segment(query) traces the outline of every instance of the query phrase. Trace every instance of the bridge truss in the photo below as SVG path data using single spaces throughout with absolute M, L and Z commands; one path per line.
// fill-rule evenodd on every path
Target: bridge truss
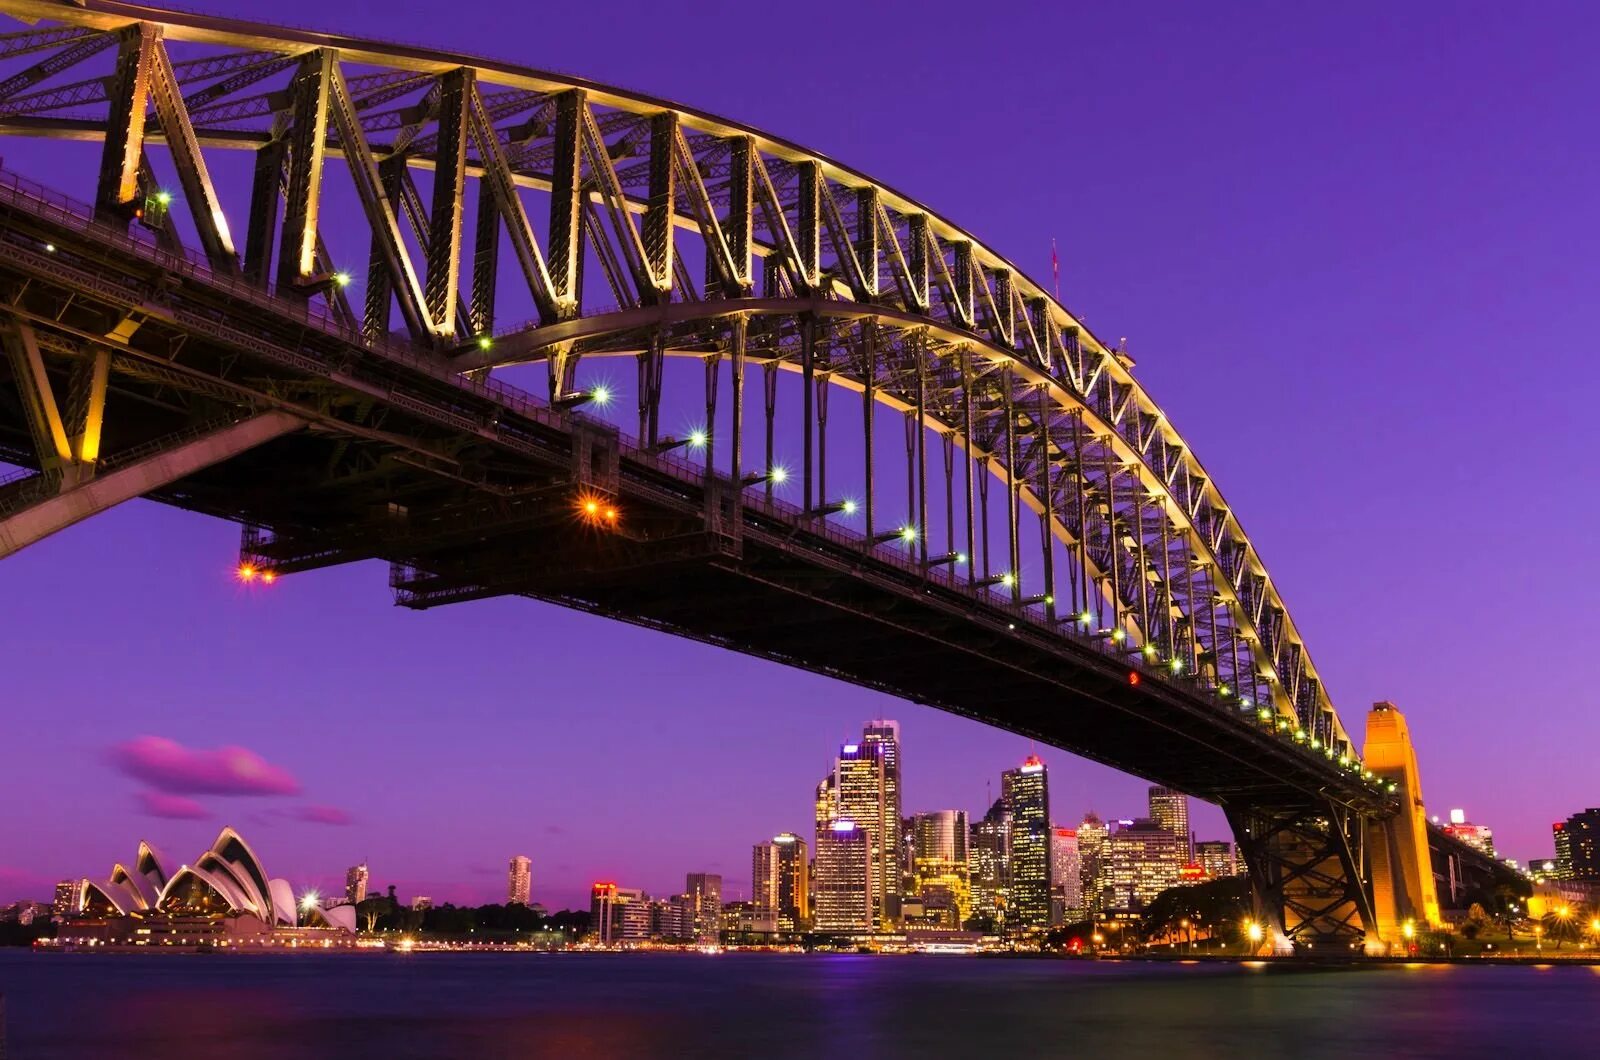
M 1106 346 L 1043 289 L 963 229 L 867 176 L 762 132 L 609 86 L 464 56 L 94 0 L 0 0 L 25 26 L 0 38 L 0 134 L 18 148 L 34 139 L 86 143 L 84 203 L 0 170 L 0 301 L 7 387 L 0 387 L 0 459 L 24 470 L 0 485 L 0 556 L 136 495 L 242 522 L 244 563 L 273 577 L 368 557 L 390 561 L 397 602 L 416 608 L 510 592 L 540 597 L 804 666 L 1013 728 L 1224 805 L 1260 891 L 1295 941 L 1350 942 L 1371 922 L 1359 822 L 1394 811 L 1385 787 L 1364 768 L 1269 574 L 1217 486 L 1115 349 Z M 625 434 L 584 372 L 621 357 L 636 381 Z M 703 418 L 693 432 L 666 433 L 672 379 Z M 503 382 L 519 371 L 542 380 L 537 398 Z M 780 453 L 799 449 L 798 466 L 782 475 Z

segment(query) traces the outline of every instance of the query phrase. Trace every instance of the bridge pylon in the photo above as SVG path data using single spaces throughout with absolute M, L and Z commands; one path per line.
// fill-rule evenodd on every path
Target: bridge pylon
M 1376 919 L 1375 932 L 1381 947 L 1405 946 L 1408 934 L 1440 926 L 1440 909 L 1433 873 L 1416 755 L 1403 714 L 1390 702 L 1377 702 L 1368 714 L 1363 755 L 1369 769 L 1393 789 L 1401 803 L 1401 811 L 1388 819 L 1371 821 L 1367 826 L 1371 863 L 1371 892 Z

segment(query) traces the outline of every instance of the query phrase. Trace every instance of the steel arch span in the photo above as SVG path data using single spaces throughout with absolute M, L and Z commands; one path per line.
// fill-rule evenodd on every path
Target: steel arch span
M 1212 479 L 1118 352 L 1104 344 L 1038 285 L 963 228 L 857 171 L 757 130 L 606 85 L 466 56 L 96 0 L 0 0 L 20 28 L 0 36 L 0 132 L 15 151 L 79 150 L 82 186 L 59 192 L 0 169 L 1 459 L 24 470 L 0 484 L 0 557 L 121 501 L 142 495 L 244 524 L 243 563 L 273 577 L 358 559 L 387 559 L 398 603 L 418 607 L 505 593 L 534 596 L 802 666 L 1016 730 L 1221 804 L 1233 821 L 1260 893 L 1295 942 L 1357 942 L 1373 923 L 1363 828 L 1397 811 L 1391 787 L 1364 766 L 1264 565 Z M 595 368 L 626 357 L 628 386 L 595 383 Z M 661 424 L 690 406 L 698 424 L 673 436 Z M 605 399 L 629 391 L 626 432 Z M 518 374 L 538 377 L 537 398 L 504 382 Z

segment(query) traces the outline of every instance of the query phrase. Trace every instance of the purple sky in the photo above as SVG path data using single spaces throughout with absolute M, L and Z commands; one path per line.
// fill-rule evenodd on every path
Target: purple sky
M 386 3 L 210 2 L 209 10 L 508 57 L 676 99 L 816 148 L 924 201 L 1047 282 L 1051 237 L 1060 240 L 1065 301 L 1105 339 L 1126 335 L 1141 378 L 1206 463 L 1264 555 L 1351 730 L 1374 699 L 1393 698 L 1410 717 L 1431 812 L 1463 805 L 1515 858 L 1549 853 L 1549 822 L 1597 801 L 1594 605 L 1580 588 L 1600 515 L 1589 467 L 1597 434 L 1586 418 L 1600 379 L 1590 348 L 1600 330 L 1600 149 L 1593 132 L 1595 14 L 1584 5 L 1539 4 L 1537 18 L 1497 4 L 1367 5 L 1289 12 L 1280 5 L 1041 5 L 1027 14 L 965 4 L 857 5 L 802 47 L 805 19 L 791 6 L 686 9 L 616 0 L 601 22 L 571 5 L 514 6 L 415 0 L 385 22 Z M 416 614 L 392 608 L 382 566 L 359 565 L 245 592 L 231 580 L 235 528 L 140 502 L 80 526 L 1 564 L 0 900 L 43 895 L 57 876 L 104 873 L 146 836 L 180 860 L 193 857 L 224 822 L 239 826 L 273 872 L 300 884 L 335 885 L 348 863 L 368 858 L 375 883 L 455 901 L 502 899 L 507 857 L 532 855 L 537 901 L 579 903 L 596 876 L 671 894 L 690 870 L 723 871 L 730 893 L 748 892 L 750 844 L 781 830 L 810 831 L 812 789 L 835 745 L 877 714 L 903 722 L 906 809 L 983 808 L 986 785 L 1028 753 L 1026 740 L 746 657 L 525 601 L 498 600 Z M 1143 783 L 1047 750 L 1056 819 L 1141 813 Z M 83 172 L 26 172 L 86 195 Z M 1201 836 L 1225 834 L 1218 813 L 1196 813 Z

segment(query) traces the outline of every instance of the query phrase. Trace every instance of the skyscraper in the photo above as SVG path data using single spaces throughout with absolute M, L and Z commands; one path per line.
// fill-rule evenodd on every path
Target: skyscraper
M 367 895 L 369 880 L 369 870 L 367 864 L 363 863 L 351 867 L 347 870 L 345 898 L 349 904 L 357 905 L 364 901 Z
M 686 890 L 693 910 L 694 930 L 697 940 L 703 943 L 715 943 L 719 940 L 722 927 L 722 879 L 720 874 L 704 873 L 691 873 L 687 875 Z
M 508 904 L 528 905 L 531 888 L 531 858 L 518 854 L 510 859 L 508 873 Z
M 1103 853 L 1104 899 L 1106 909 L 1139 911 L 1162 891 L 1177 884 L 1183 865 L 1187 862 L 1186 841 L 1148 817 L 1123 824 L 1107 838 Z
M 1008 932 L 1048 928 L 1050 924 L 1051 854 L 1051 830 L 1046 769 L 1041 760 L 1031 754 L 1021 766 L 1002 773 L 1002 795 L 1010 820 L 1008 851 L 1009 883 Z
M 1082 887 L 1085 907 L 1092 912 L 1100 911 L 1103 886 L 1102 874 L 1104 845 L 1110 830 L 1094 812 L 1090 811 L 1085 816 L 1077 829 L 1079 846 Z
M 1568 818 L 1564 823 L 1555 825 L 1553 829 L 1557 852 L 1558 872 L 1561 878 L 1587 881 L 1600 880 L 1600 808 L 1589 808 Z
M 892 927 L 899 910 L 901 885 L 897 723 L 876 722 L 866 728 L 872 739 L 842 745 L 832 773 L 818 785 L 816 807 L 818 853 L 835 820 L 848 820 L 865 836 L 872 865 L 873 896 L 872 921 L 875 930 Z M 819 858 L 816 883 L 819 890 L 825 886 L 823 864 Z
M 774 837 L 773 843 L 778 849 L 777 915 L 779 930 L 792 931 L 806 930 L 809 926 L 811 915 L 811 872 L 806 841 L 792 833 L 783 833 Z
M 782 833 L 768 842 L 754 845 L 752 859 L 752 907 L 759 913 L 770 913 L 779 929 L 785 931 L 802 930 L 809 917 L 809 871 L 806 842 L 791 833 Z
M 916 814 L 912 819 L 913 875 L 914 894 L 922 900 L 925 912 L 931 921 L 947 927 L 959 927 L 971 914 L 971 894 L 969 860 L 969 831 L 967 813 L 961 810 L 943 810 Z
M 1166 787 L 1152 786 L 1148 791 L 1149 816 L 1158 826 L 1182 838 L 1186 861 L 1192 856 L 1192 841 L 1189 827 L 1188 798 L 1182 793 Z
M 817 838 L 816 871 L 814 898 L 814 924 L 818 931 L 857 934 L 874 930 L 873 911 L 876 894 L 872 877 L 871 841 L 866 830 L 846 818 L 835 818 Z
M 1196 859 L 1207 875 L 1218 879 L 1236 875 L 1238 870 L 1232 845 L 1228 840 L 1201 841 L 1196 846 Z
M 1009 901 L 1009 840 L 1011 820 L 1004 798 L 995 800 L 981 820 L 972 826 L 969 850 L 969 874 L 972 899 L 972 915 L 998 928 L 1004 925 Z
M 1051 849 L 1052 873 L 1052 923 L 1071 923 L 1083 919 L 1086 908 L 1083 899 L 1081 860 L 1077 829 L 1054 827 L 1052 831 Z
M 876 919 L 879 928 L 887 928 L 899 922 L 903 880 L 900 863 L 902 852 L 901 744 L 899 722 L 894 720 L 878 719 L 869 722 L 863 727 L 862 746 L 878 748 L 883 770 L 880 830 L 873 836 L 875 884 L 878 889 Z

